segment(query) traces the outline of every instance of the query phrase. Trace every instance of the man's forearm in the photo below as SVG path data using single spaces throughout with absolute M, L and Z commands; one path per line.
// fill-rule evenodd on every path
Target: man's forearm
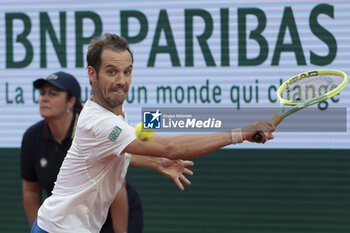
M 146 168 L 153 170 L 157 170 L 157 168 L 159 164 L 159 160 L 163 158 L 159 157 L 155 157 L 139 155 L 134 155 L 134 153 L 131 157 L 130 165 L 139 167 Z
M 175 159 L 189 159 L 204 155 L 212 152 L 218 149 L 233 143 L 232 138 L 232 132 L 224 132 L 208 135 L 183 135 L 163 138 L 158 141 L 161 143 L 165 140 L 167 145 L 169 145 L 168 153 L 170 153 L 168 158 Z M 238 143 L 242 141 L 238 141 L 234 143 Z M 157 137 L 154 138 L 157 140 Z

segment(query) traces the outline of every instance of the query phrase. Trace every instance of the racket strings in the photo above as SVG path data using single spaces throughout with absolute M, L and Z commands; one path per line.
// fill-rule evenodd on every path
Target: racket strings
M 306 78 L 298 81 L 290 85 L 284 89 L 281 93 L 282 100 L 283 99 L 297 103 L 305 101 L 322 97 L 336 88 L 342 83 L 343 77 L 335 75 L 320 75 L 317 76 Z

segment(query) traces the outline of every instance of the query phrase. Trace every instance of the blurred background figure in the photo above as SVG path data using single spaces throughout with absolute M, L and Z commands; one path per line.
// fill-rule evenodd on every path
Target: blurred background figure
M 24 205 L 28 221 L 31 227 L 36 219 L 38 210 L 42 202 L 42 190 L 46 190 L 46 195 L 50 196 L 59 171 L 67 152 L 70 147 L 74 136 L 75 128 L 82 105 L 80 101 L 81 88 L 75 77 L 70 74 L 63 72 L 57 72 L 50 75 L 45 79 L 38 79 L 33 83 L 34 87 L 40 89 L 39 110 L 43 119 L 27 129 L 22 138 L 21 155 L 21 170 L 23 197 Z M 130 184 L 126 183 L 113 202 L 110 208 L 107 219 L 101 230 L 102 233 L 117 233 L 121 232 L 136 233 L 142 232 L 143 226 L 143 214 L 141 201 L 137 193 Z

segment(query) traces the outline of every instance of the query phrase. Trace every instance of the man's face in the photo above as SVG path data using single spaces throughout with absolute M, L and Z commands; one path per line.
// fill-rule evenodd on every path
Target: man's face
M 132 65 L 132 61 L 131 54 L 126 50 L 121 52 L 117 52 L 112 50 L 107 49 L 102 52 L 101 57 L 101 64 L 99 72 L 96 76 L 97 76 L 96 90 L 99 98 L 110 108 L 114 108 L 122 105 L 127 95 L 130 85 L 131 81 Z

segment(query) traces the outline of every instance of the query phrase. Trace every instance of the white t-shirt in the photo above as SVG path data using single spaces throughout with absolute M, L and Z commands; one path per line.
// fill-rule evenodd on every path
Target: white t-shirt
M 109 207 L 120 189 L 126 174 L 130 159 L 130 154 L 121 154 L 125 147 L 132 142 L 136 138 L 133 127 L 129 126 L 126 118 L 118 116 L 94 102 L 90 98 L 85 105 L 79 117 L 77 125 L 74 139 L 60 170 L 51 196 L 45 200 L 38 212 L 38 225 L 43 229 L 51 233 L 95 233 L 99 232 L 106 219 Z

